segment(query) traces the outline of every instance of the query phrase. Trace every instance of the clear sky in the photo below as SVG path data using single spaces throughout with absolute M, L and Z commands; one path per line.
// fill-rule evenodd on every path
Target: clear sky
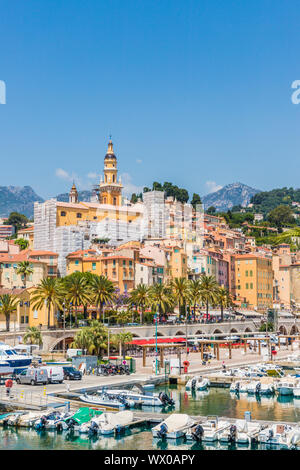
M 238 181 L 260 189 L 288 186 L 299 187 L 300 106 L 291 103 L 292 82 L 300 78 L 300 2 L 294 0 L 45 0 L 0 0 L 0 80 L 6 81 L 7 103 L 0 106 L 0 150 L 1 160 L 0 185 L 30 185 L 44 198 L 69 190 L 73 177 L 82 190 L 96 182 L 102 170 L 108 137 L 112 134 L 120 172 L 129 192 L 157 181 L 169 181 L 201 195 L 226 184 Z

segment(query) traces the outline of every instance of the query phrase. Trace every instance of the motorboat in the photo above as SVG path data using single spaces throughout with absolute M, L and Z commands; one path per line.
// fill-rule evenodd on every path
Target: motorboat
M 123 396 L 110 396 L 109 394 L 105 393 L 94 395 L 90 395 L 86 393 L 79 396 L 79 399 L 84 402 L 94 405 L 114 408 L 121 409 L 119 408 L 133 407 L 135 404 L 134 400 L 127 399 Z
M 275 390 L 273 378 L 271 377 L 262 377 L 260 380 L 260 384 L 261 384 L 259 393 L 262 395 L 269 395 L 274 394 Z
M 300 381 L 299 379 L 296 383 L 296 384 L 293 390 L 293 394 L 295 398 L 300 398 Z
M 276 388 L 277 391 L 279 395 L 293 395 L 294 388 L 297 388 L 297 382 L 298 382 L 296 378 L 289 377 L 285 377 L 278 381 Z
M 35 429 L 39 431 L 42 430 L 56 430 L 60 422 L 68 417 L 73 416 L 71 415 L 75 414 L 68 411 L 62 413 L 62 412 L 55 410 L 53 411 L 49 411 L 42 415 L 40 419 L 35 423 Z
M 245 381 L 241 380 L 239 381 L 233 382 L 230 387 L 230 392 L 241 393 L 247 393 L 248 381 Z
M 103 414 L 103 410 L 96 410 L 92 408 L 84 407 L 80 407 L 76 412 L 71 414 L 57 423 L 57 430 L 60 431 L 68 430 L 71 431 L 75 431 L 79 430 L 81 426 L 85 423 L 89 422 L 93 417 Z
M 120 389 L 103 389 L 97 393 L 106 393 L 113 397 L 125 397 L 126 400 L 133 400 L 136 405 L 151 406 L 160 406 L 173 405 L 175 401 L 171 399 L 166 393 L 162 392 L 158 394 L 144 394 L 130 390 Z
M 2 359 L 0 359 L 0 376 L 9 375 L 13 373 L 14 369 L 10 364 L 9 362 Z
M 89 435 L 97 434 L 106 435 L 110 435 L 122 432 L 127 426 L 133 422 L 134 418 L 133 412 L 129 410 L 119 412 L 115 413 L 104 413 L 98 417 L 92 418 L 89 424 L 90 425 L 88 431 Z M 81 428 L 79 431 L 81 432 Z
M 25 412 L 9 412 L 1 415 L 0 418 L 0 425 L 4 426 L 8 425 L 9 420 L 11 419 L 11 422 L 16 421 L 19 416 Z
M 45 413 L 45 411 L 31 411 L 27 413 L 26 413 L 21 416 L 20 417 L 17 423 L 17 426 L 20 427 L 25 427 L 29 428 L 35 425 L 36 422 L 41 419 L 41 418 Z M 53 410 L 49 410 L 49 412 L 53 412 Z
M 152 434 L 154 438 L 158 438 L 177 439 L 184 436 L 191 427 L 195 425 L 195 420 L 190 417 L 189 415 L 185 414 L 175 414 L 175 413 L 168 416 L 164 421 L 152 428 Z
M 261 385 L 260 381 L 256 380 L 253 380 L 249 382 L 247 386 L 247 393 L 250 394 L 258 394 L 260 393 Z
M 262 428 L 261 424 L 256 422 L 240 419 L 241 420 L 236 420 L 236 426 L 237 430 L 236 435 L 236 443 L 242 445 L 247 445 L 257 441 L 258 435 Z
M 3 342 L 0 342 L 0 362 L 4 362 L 3 366 L 12 368 L 9 373 L 17 373 L 21 371 L 30 365 L 32 361 L 33 357 L 31 356 L 20 354 L 12 347 L 8 345 Z
M 298 439 L 300 439 L 299 427 L 296 433 L 296 427 L 285 424 L 278 423 L 274 423 L 259 432 L 258 437 L 258 442 L 262 444 L 272 445 L 279 446 L 282 448 L 289 448 L 290 445 L 297 445 Z
M 217 416 L 208 416 L 206 421 L 202 423 L 202 425 L 204 432 L 202 439 L 202 441 L 207 442 L 213 442 L 218 440 L 219 436 L 225 429 L 229 428 L 231 424 L 229 421 L 223 420 L 219 420 Z
M 199 376 L 194 376 L 193 378 L 189 379 L 186 385 L 186 390 L 191 390 L 200 391 L 205 390 L 209 387 L 210 383 L 209 379 L 205 377 Z

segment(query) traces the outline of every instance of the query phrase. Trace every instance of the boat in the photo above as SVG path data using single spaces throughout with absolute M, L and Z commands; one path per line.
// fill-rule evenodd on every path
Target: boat
M 135 404 L 134 400 L 127 399 L 123 396 L 110 396 L 109 394 L 105 393 L 100 394 L 96 395 L 90 395 L 86 393 L 79 396 L 79 399 L 84 402 L 94 405 L 114 408 L 121 409 L 119 408 L 133 407 Z
M 174 402 L 168 395 L 163 392 L 159 394 L 144 394 L 130 390 L 120 389 L 103 389 L 97 392 L 101 394 L 106 393 L 113 397 L 125 397 L 126 400 L 133 400 L 137 405 L 150 406 L 164 406 L 168 404 L 174 404 Z
M 242 381 L 237 381 L 232 383 L 230 387 L 230 392 L 241 393 L 247 393 L 248 381 L 240 380 Z
M 14 369 L 9 363 L 8 361 L 1 359 L 0 360 L 0 376 L 9 375 L 13 373 Z
M 67 430 L 72 431 L 76 431 L 80 429 L 81 425 L 90 421 L 94 417 L 103 413 L 103 410 L 96 410 L 92 408 L 85 407 L 81 407 L 74 413 L 57 423 L 57 430 L 60 431 Z
M 218 440 L 219 436 L 224 430 L 229 429 L 231 424 L 229 421 L 224 420 L 220 420 L 219 421 L 218 416 L 208 416 L 206 421 L 202 422 L 201 425 L 203 429 L 202 441 L 205 442 L 213 442 Z
M 45 411 L 31 411 L 22 415 L 21 415 L 17 423 L 18 428 L 19 427 L 25 427 L 29 428 L 34 426 L 37 421 L 40 420 L 45 413 Z M 53 413 L 54 409 L 50 409 L 49 408 L 48 413 Z
M 67 412 L 61 412 L 57 410 L 51 410 L 42 415 L 40 419 L 36 422 L 34 426 L 37 431 L 46 430 L 56 430 L 60 422 L 68 417 L 70 417 L 75 413 Z
M 293 395 L 294 388 L 297 388 L 297 379 L 290 377 L 285 377 L 278 381 L 276 388 L 277 391 L 279 395 Z
M 3 364 L 3 366 L 12 368 L 10 373 L 17 373 L 28 367 L 31 364 L 33 357 L 31 356 L 20 354 L 12 347 L 8 345 L 3 342 L 0 342 L 0 362 L 4 362 L 8 364 Z
M 175 413 L 168 416 L 164 421 L 152 428 L 152 437 L 157 438 L 177 439 L 184 436 L 191 427 L 195 425 L 195 420 L 190 417 L 189 415 L 185 414 L 177 414 Z
M 274 423 L 259 432 L 258 437 L 258 442 L 262 444 L 279 446 L 282 448 L 288 448 L 292 445 L 297 445 L 298 439 L 300 436 L 299 431 L 299 427 L 297 433 L 295 427 L 285 424 L 278 423 Z
M 239 420 L 236 420 L 236 426 L 237 430 L 236 435 L 236 443 L 242 445 L 247 445 L 257 441 L 259 433 L 262 429 L 262 425 L 259 423 L 241 419 L 237 419 Z
M 253 380 L 249 382 L 247 386 L 247 393 L 250 394 L 256 394 L 260 393 L 261 384 L 260 381 L 256 380 Z
M 300 398 L 300 381 L 299 379 L 296 383 L 296 384 L 293 390 L 293 394 L 295 398 Z
M 210 384 L 210 382 L 208 378 L 200 376 L 194 376 L 193 378 L 189 379 L 186 385 L 186 390 L 192 390 L 199 391 L 206 390 Z
M 1 415 L 0 418 L 0 425 L 4 426 L 8 425 L 8 423 L 9 419 L 15 417 L 15 419 L 25 412 L 9 412 Z
M 133 422 L 134 418 L 133 412 L 129 410 L 119 412 L 115 413 L 103 413 L 101 416 L 90 419 L 92 420 L 87 424 L 89 424 L 88 433 L 91 435 L 96 434 L 107 435 L 111 435 L 122 432 L 129 424 Z M 78 431 L 84 432 L 84 426 Z
M 267 395 L 274 394 L 275 390 L 273 378 L 271 377 L 264 377 L 260 379 L 260 384 L 261 384 L 259 392 L 262 395 Z

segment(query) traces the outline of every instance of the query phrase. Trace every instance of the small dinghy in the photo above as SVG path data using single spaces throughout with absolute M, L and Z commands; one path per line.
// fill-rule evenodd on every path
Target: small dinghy
M 56 430 L 60 422 L 68 417 L 72 416 L 74 413 L 69 412 L 65 412 L 63 413 L 56 410 L 45 413 L 37 422 L 36 422 L 34 427 L 37 431 L 46 430 Z
M 158 438 L 176 439 L 181 437 L 185 435 L 190 428 L 195 425 L 196 421 L 189 416 L 190 415 L 184 414 L 177 414 L 173 413 L 161 423 L 152 428 L 152 433 L 153 437 Z
M 88 423 L 92 418 L 96 416 L 100 416 L 104 412 L 101 410 L 97 410 L 90 408 L 82 407 L 74 413 L 64 419 L 60 420 L 57 424 L 57 430 L 60 431 L 68 430 L 71 431 L 79 431 L 80 427 L 85 423 Z
M 261 385 L 260 381 L 256 380 L 252 380 L 254 381 L 250 381 L 247 386 L 247 393 L 250 394 L 259 394 L 261 389 Z
M 30 413 L 26 413 L 20 417 L 17 423 L 17 426 L 20 427 L 24 427 L 29 428 L 35 425 L 36 422 L 41 419 L 41 418 L 45 413 L 45 411 L 41 411 L 37 412 L 33 411 L 28 412 Z M 54 411 L 55 410 L 50 410 L 49 413 Z
M 264 395 L 270 395 L 275 393 L 275 389 L 273 379 L 272 377 L 264 377 L 260 379 L 261 388 L 260 386 L 260 389 L 259 394 Z
M 236 420 L 237 433 L 236 434 L 236 443 L 242 445 L 247 445 L 254 442 L 257 442 L 259 433 L 261 431 L 262 427 L 261 423 L 257 423 L 250 421 L 239 419 L 241 420 Z
M 0 416 L 0 425 L 4 426 L 8 425 L 9 420 L 17 420 L 20 415 L 24 414 L 24 412 L 8 412 L 10 413 L 6 413 Z
M 208 378 L 200 376 L 194 376 L 193 378 L 189 379 L 189 380 L 186 385 L 186 390 L 190 390 L 199 391 L 206 390 L 210 384 L 210 382 Z

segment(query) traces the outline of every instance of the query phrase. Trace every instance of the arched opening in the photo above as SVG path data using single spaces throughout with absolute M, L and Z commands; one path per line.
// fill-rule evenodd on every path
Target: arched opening
M 281 325 L 279 329 L 280 334 L 285 335 L 287 335 L 287 331 L 285 327 L 282 325 Z
M 204 333 L 200 330 L 197 330 L 195 334 L 197 335 L 201 335 Z
M 248 326 L 245 330 L 246 334 L 248 332 L 252 332 L 252 331 Z
M 63 351 L 64 347 L 64 340 L 62 339 L 58 341 L 55 346 L 50 349 L 52 351 Z M 74 338 L 72 337 L 68 337 L 66 338 L 65 339 L 65 348 L 68 349 L 70 348 L 71 344 L 74 340 Z
M 177 336 L 183 336 L 186 334 L 181 331 L 179 331 L 174 335 Z
M 220 329 L 215 329 L 217 330 L 214 330 L 213 334 L 222 334 L 222 331 L 218 330 Z
M 290 331 L 290 334 L 293 335 L 297 334 L 299 331 L 296 325 L 293 325 Z
M 234 328 L 233 327 L 230 331 L 230 333 L 237 333 L 237 330 Z

